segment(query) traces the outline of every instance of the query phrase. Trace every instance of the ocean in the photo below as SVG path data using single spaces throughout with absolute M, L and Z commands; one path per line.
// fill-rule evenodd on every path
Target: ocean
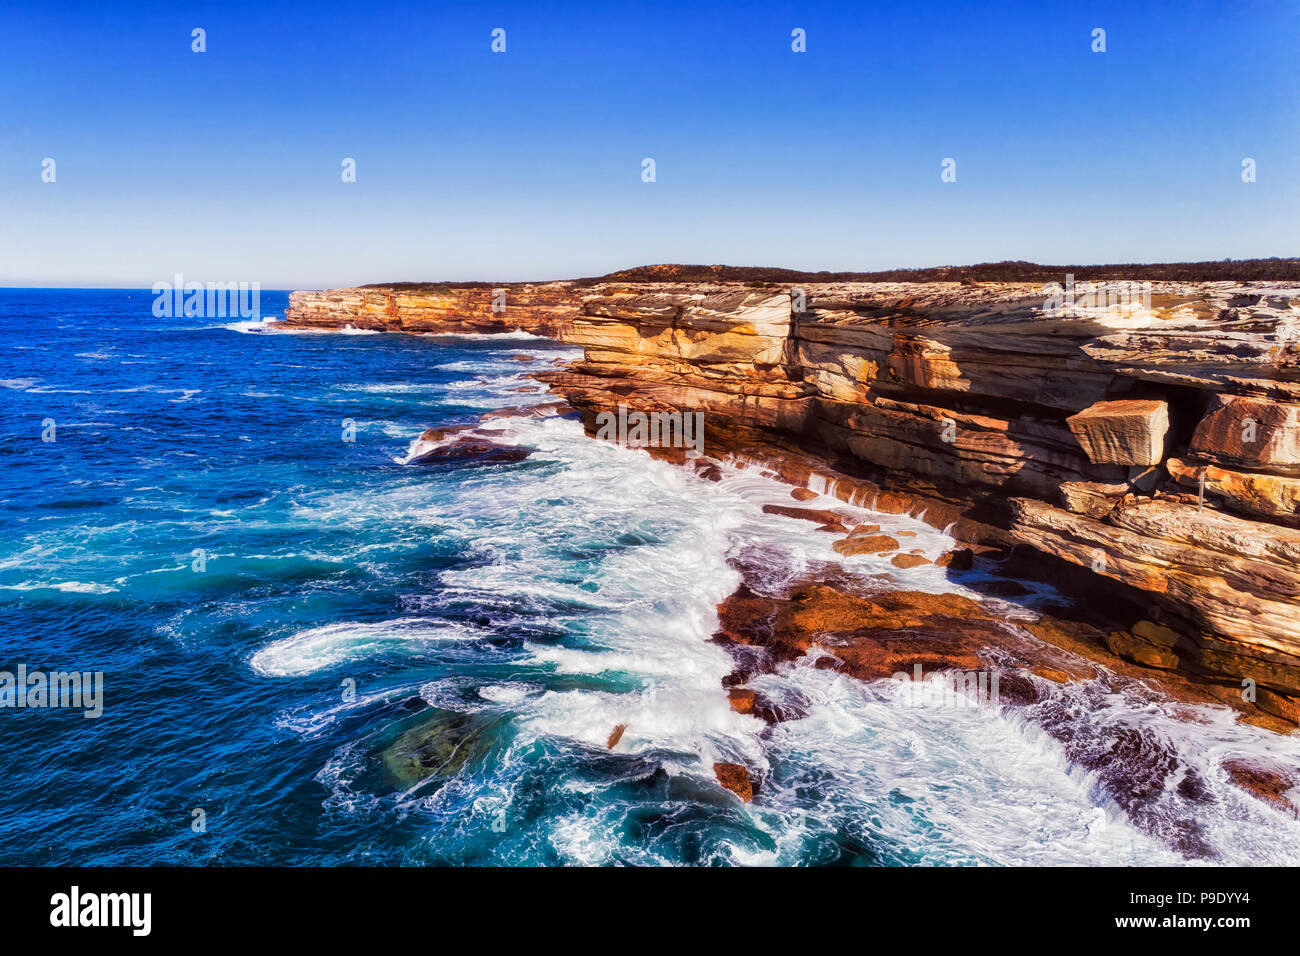
M 285 332 L 267 322 L 155 317 L 147 290 L 0 290 L 0 670 L 102 672 L 102 716 L 70 708 L 0 708 L 0 864 L 822 865 L 1159 864 L 1190 862 L 1170 834 L 1191 814 L 1203 830 L 1207 863 L 1300 864 L 1300 823 L 1229 784 L 1219 759 L 1254 754 L 1300 766 L 1300 741 L 1238 724 L 1227 709 L 1175 704 L 1135 681 L 1067 686 L 1057 699 L 1082 734 L 1142 733 L 1158 739 L 1184 771 L 1147 800 L 1141 827 L 1112 800 L 1093 772 L 1072 765 L 1031 709 L 904 706 L 900 681 L 860 682 L 801 659 L 751 685 L 805 716 L 773 725 L 732 710 L 720 681 L 735 665 L 716 642 L 716 606 L 741 583 L 730 559 L 762 548 L 774 574 L 794 575 L 822 561 L 871 574 L 870 557 L 842 559 L 809 522 L 763 513 L 763 504 L 791 502 L 788 488 L 758 470 L 724 467 L 721 482 L 586 435 L 571 418 L 510 414 L 488 421 L 503 443 L 530 450 L 522 460 L 411 460 L 424 428 L 474 423 L 486 412 L 551 400 L 528 373 L 576 357 L 572 348 L 521 333 L 495 337 Z M 953 542 L 917 520 L 855 510 L 935 556 Z M 714 762 L 745 763 L 762 783 L 749 804 L 718 785 Z M 961 591 L 936 566 L 893 572 L 912 590 Z M 282 315 L 287 295 L 263 292 L 263 313 Z

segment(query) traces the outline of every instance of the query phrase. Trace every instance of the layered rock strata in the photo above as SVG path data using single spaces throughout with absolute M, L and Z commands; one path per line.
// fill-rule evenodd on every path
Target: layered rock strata
M 584 358 L 564 369 L 539 374 L 589 421 L 619 406 L 706 412 L 705 454 L 772 464 L 798 484 L 887 511 L 909 511 L 971 543 L 1039 553 L 1043 567 L 1066 568 L 1135 608 L 1133 629 L 1109 642 L 1113 651 L 1147 666 L 1180 670 L 1237 689 L 1272 715 L 1300 719 L 1300 283 L 1111 283 L 1078 296 L 1025 283 L 808 283 L 799 287 L 722 282 L 556 282 L 505 288 L 505 312 L 492 312 L 500 288 L 353 289 L 292 294 L 287 323 L 445 333 L 522 329 L 583 346 Z
M 446 286 L 441 285 L 400 288 L 355 288 L 291 293 L 285 320 L 290 326 L 327 329 L 351 328 L 363 330 L 435 334 L 450 333 L 491 334 L 523 330 L 550 337 L 563 337 L 576 305 L 568 283 Z

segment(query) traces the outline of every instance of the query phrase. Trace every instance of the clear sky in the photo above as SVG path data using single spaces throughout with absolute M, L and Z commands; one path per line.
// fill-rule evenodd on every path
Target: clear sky
M 555 278 L 595 274 L 657 261 L 847 270 L 968 263 L 1011 258 L 1058 264 L 1300 255 L 1300 3 L 1295 0 L 978 4 L 961 2 L 815 3 L 362 3 L 276 4 L 68 3 L 7 0 L 0 17 L 0 285 L 148 286 L 182 272 L 189 281 L 259 281 L 264 288 L 310 288 L 392 280 Z M 191 52 L 193 27 L 206 29 L 206 53 Z M 491 52 L 492 29 L 506 29 L 506 53 Z M 356 160 L 356 183 L 341 182 L 342 159 Z M 1256 160 L 1257 182 L 1241 182 L 1244 157 Z M 793 28 L 806 30 L 806 53 L 791 51 Z M 941 182 L 943 159 L 956 159 L 956 182 Z M 656 160 L 656 182 L 641 181 L 644 157 Z M 1106 52 L 1092 53 L 1093 29 L 1105 29 Z M 41 182 L 43 159 L 54 158 L 56 182 Z

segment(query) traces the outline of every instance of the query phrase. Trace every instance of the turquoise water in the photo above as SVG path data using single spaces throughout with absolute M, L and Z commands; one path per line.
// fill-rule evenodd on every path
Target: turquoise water
M 0 666 L 104 672 L 104 714 L 93 720 L 74 710 L 0 710 L 0 863 L 179 864 L 488 863 L 820 864 L 1180 862 L 1158 827 L 1138 828 L 1029 716 L 986 709 L 931 710 L 901 707 L 896 683 L 863 684 L 800 663 L 756 682 L 770 698 L 797 703 L 807 717 L 771 727 L 730 710 L 720 681 L 733 667 L 727 651 L 712 642 L 716 606 L 740 581 L 727 559 L 762 548 L 775 576 L 839 558 L 808 523 L 762 514 L 764 502 L 790 502 L 788 490 L 761 474 L 728 468 L 721 483 L 584 436 L 574 420 L 513 415 L 486 422 L 501 442 L 532 451 L 523 461 L 408 463 L 412 444 L 426 427 L 476 422 L 485 411 L 546 400 L 527 373 L 574 354 L 544 339 L 288 333 L 249 321 L 154 318 L 149 292 L 0 290 L 0 397 L 4 398 L 0 524 Z M 1226 786 L 1211 757 L 1245 751 L 1297 758 L 1295 743 L 1238 726 L 1216 709 L 1189 726 L 1160 698 L 1129 686 L 1072 698 L 1080 728 L 1141 727 L 1197 767 L 1214 800 L 1199 809 L 1219 858 L 1293 863 L 1300 826 Z M 758 800 L 746 806 L 716 784 L 713 761 L 745 762 L 763 782 Z M 937 555 L 951 543 L 938 532 L 899 516 L 872 516 L 878 524 L 917 531 L 916 545 Z M 910 588 L 957 590 L 938 567 L 898 573 Z M 282 313 L 283 294 L 262 293 L 263 312 Z M 1157 799 L 1173 818 L 1186 810 L 1172 792 Z M 618 724 L 628 727 L 614 750 L 605 743 Z

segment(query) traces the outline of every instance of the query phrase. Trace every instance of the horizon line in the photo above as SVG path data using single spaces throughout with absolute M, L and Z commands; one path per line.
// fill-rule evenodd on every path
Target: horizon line
M 1295 276 L 1284 275 L 1256 277 L 1218 275 L 1213 278 L 1226 281 L 1262 281 L 1293 278 L 1300 282 L 1300 256 L 1273 256 L 1242 259 L 1184 260 L 1157 262 L 1046 264 L 1020 259 L 1008 259 L 959 265 L 951 264 L 861 271 L 835 270 L 808 271 L 779 266 L 740 266 L 721 264 L 657 263 L 638 265 L 598 275 L 518 280 L 452 279 L 396 280 L 315 286 L 297 285 L 265 288 L 266 292 L 319 291 L 334 288 L 380 288 L 454 286 L 515 286 L 569 282 L 589 284 L 605 281 L 821 281 L 846 282 L 901 281 L 1030 281 L 1048 274 L 1080 273 L 1085 278 L 1101 278 L 1085 274 L 1109 271 L 1200 271 L 1257 273 L 1296 266 Z M 152 292 L 156 284 L 90 285 L 70 282 L 51 285 L 13 285 L 0 282 L 0 289 L 86 291 L 111 290 Z M 1167 281 L 1197 281 L 1193 276 L 1176 276 Z M 211 278 L 204 283 L 223 281 Z

